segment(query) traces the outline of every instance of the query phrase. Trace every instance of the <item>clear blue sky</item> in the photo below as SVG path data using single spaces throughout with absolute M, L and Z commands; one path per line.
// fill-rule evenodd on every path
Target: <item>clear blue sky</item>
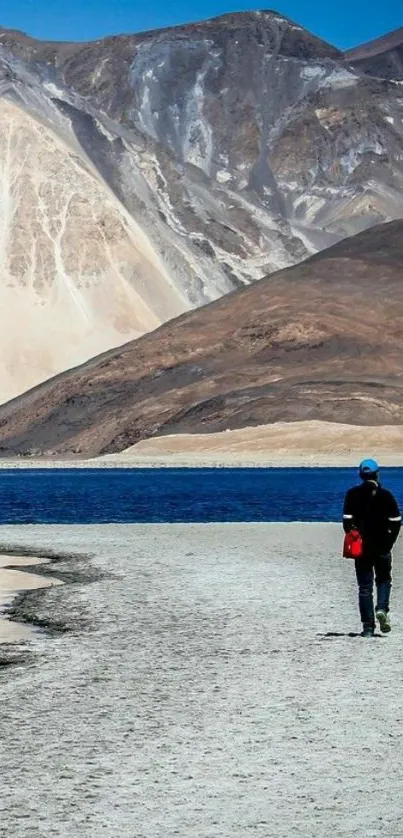
M 202 19 L 230 11 L 238 11 L 265 7 L 235 0 L 196 0 L 192 3 L 180 0 L 99 0 L 25 0 L 0 0 L 0 26 L 19 29 L 38 38 L 64 40 L 87 40 L 100 38 L 109 34 L 140 31 Z M 303 0 L 273 0 L 275 10 L 290 17 L 316 34 L 342 48 L 347 48 L 378 36 L 403 25 L 403 0 L 345 0 Z

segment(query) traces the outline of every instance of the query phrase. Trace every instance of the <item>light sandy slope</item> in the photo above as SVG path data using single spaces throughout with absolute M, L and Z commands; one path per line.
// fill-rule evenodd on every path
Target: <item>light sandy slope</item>
M 403 463 L 403 426 L 364 427 L 314 421 L 292 423 L 279 423 L 212 434 L 187 434 L 158 437 L 143 441 L 119 454 L 100 458 L 96 462 L 109 464 L 149 462 L 179 464 L 187 463 L 201 464 L 205 461 L 214 464 L 224 464 L 319 465 L 355 465 L 365 456 L 377 457 L 385 464 L 397 465 Z
M 331 525 L 226 525 L 0 527 L 1 540 L 30 546 L 94 553 L 93 564 L 113 575 L 92 585 L 62 586 L 41 598 L 40 611 L 57 619 L 73 614 L 77 602 L 86 607 L 93 628 L 54 639 L 36 635 L 30 666 L 0 673 L 0 736 L 2 751 L 1 824 L 5 836 L 76 838 L 278 838 L 400 838 L 403 833 L 402 691 L 403 569 L 401 545 L 396 554 L 391 636 L 369 640 L 347 636 L 359 628 L 353 565 L 340 558 L 341 527 Z
M 54 133 L 19 107 L 4 99 L 0 99 L 0 116 L 2 127 L 0 141 L 0 402 L 4 402 L 52 375 L 155 328 L 165 320 L 184 311 L 188 306 L 173 284 L 147 237 L 125 211 L 102 180 L 90 168 L 84 154 L 79 155 Z

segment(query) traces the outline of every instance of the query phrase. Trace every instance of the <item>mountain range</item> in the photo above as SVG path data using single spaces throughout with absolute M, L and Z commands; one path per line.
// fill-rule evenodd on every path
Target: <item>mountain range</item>
M 283 273 L 254 287 L 255 280 L 291 266 L 371 226 L 403 216 L 403 30 L 346 55 L 275 12 L 262 11 L 227 16 L 188 26 L 79 44 L 38 42 L 19 32 L 0 29 L 0 109 L 3 124 L 0 139 L 0 401 L 4 402 L 29 388 L 98 354 L 152 331 L 153 335 L 116 354 L 123 362 L 129 352 L 141 359 L 142 346 L 153 346 L 164 359 L 168 348 L 156 348 L 163 335 L 176 332 L 186 352 L 181 319 L 165 331 L 153 331 L 171 319 L 239 290 L 227 303 L 246 306 L 255 299 L 270 307 L 270 293 L 280 281 L 288 298 L 295 274 Z M 39 444 L 35 432 L 22 445 L 68 450 L 80 448 L 81 442 L 59 443 L 53 435 Z M 117 428 L 97 443 L 83 443 L 83 450 L 115 450 L 120 432 Z M 146 420 L 138 416 L 139 429 L 125 437 L 124 444 L 145 434 Z M 293 412 L 291 397 L 269 416 Z M 62 395 L 74 372 L 58 380 Z M 156 393 L 165 381 L 166 372 L 156 375 Z M 149 419 L 150 434 L 165 421 Z M 188 315 L 195 327 L 206 313 Z M 78 397 L 93 408 L 91 392 Z M 168 350 L 175 370 L 180 358 Z M 15 433 L 7 418 L 3 433 Z M 91 370 L 108 361 L 91 362 Z M 297 312 L 293 310 L 290 323 L 297 323 Z M 174 425 L 187 428 L 188 418 Z M 244 309 L 245 324 L 252 314 Z

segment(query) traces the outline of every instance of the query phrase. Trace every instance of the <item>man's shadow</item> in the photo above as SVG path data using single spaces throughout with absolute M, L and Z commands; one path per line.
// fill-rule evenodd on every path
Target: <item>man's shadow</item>
M 328 640 L 336 638 L 344 637 L 355 638 L 359 638 L 363 639 L 361 633 L 355 632 L 327 632 L 323 634 L 318 632 L 317 637 L 323 640 Z M 372 636 L 376 639 L 384 639 L 384 634 L 376 633 Z

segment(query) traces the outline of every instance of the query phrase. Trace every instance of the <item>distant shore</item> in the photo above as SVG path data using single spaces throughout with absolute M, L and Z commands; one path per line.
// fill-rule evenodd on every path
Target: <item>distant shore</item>
M 188 457 L 176 455 L 158 458 L 145 456 L 131 459 L 117 458 L 109 461 L 96 458 L 87 460 L 53 460 L 49 459 L 21 460 L 0 460 L 0 471 L 4 470 L 83 469 L 141 469 L 206 468 L 210 469 L 243 468 L 355 468 L 363 457 L 360 452 L 356 452 L 349 456 L 336 455 L 309 457 L 302 455 L 298 457 L 246 458 L 225 456 L 214 458 L 201 456 Z M 403 455 L 385 455 L 379 458 L 381 467 L 403 467 Z
M 370 427 L 346 425 L 316 421 L 305 421 L 289 423 L 279 423 L 209 434 L 181 434 L 157 437 L 145 440 L 120 453 L 91 458 L 31 457 L 0 458 L 0 469 L 33 468 L 203 468 L 336 467 L 356 467 L 365 456 L 375 457 L 384 466 L 403 466 L 403 426 L 388 426 Z

